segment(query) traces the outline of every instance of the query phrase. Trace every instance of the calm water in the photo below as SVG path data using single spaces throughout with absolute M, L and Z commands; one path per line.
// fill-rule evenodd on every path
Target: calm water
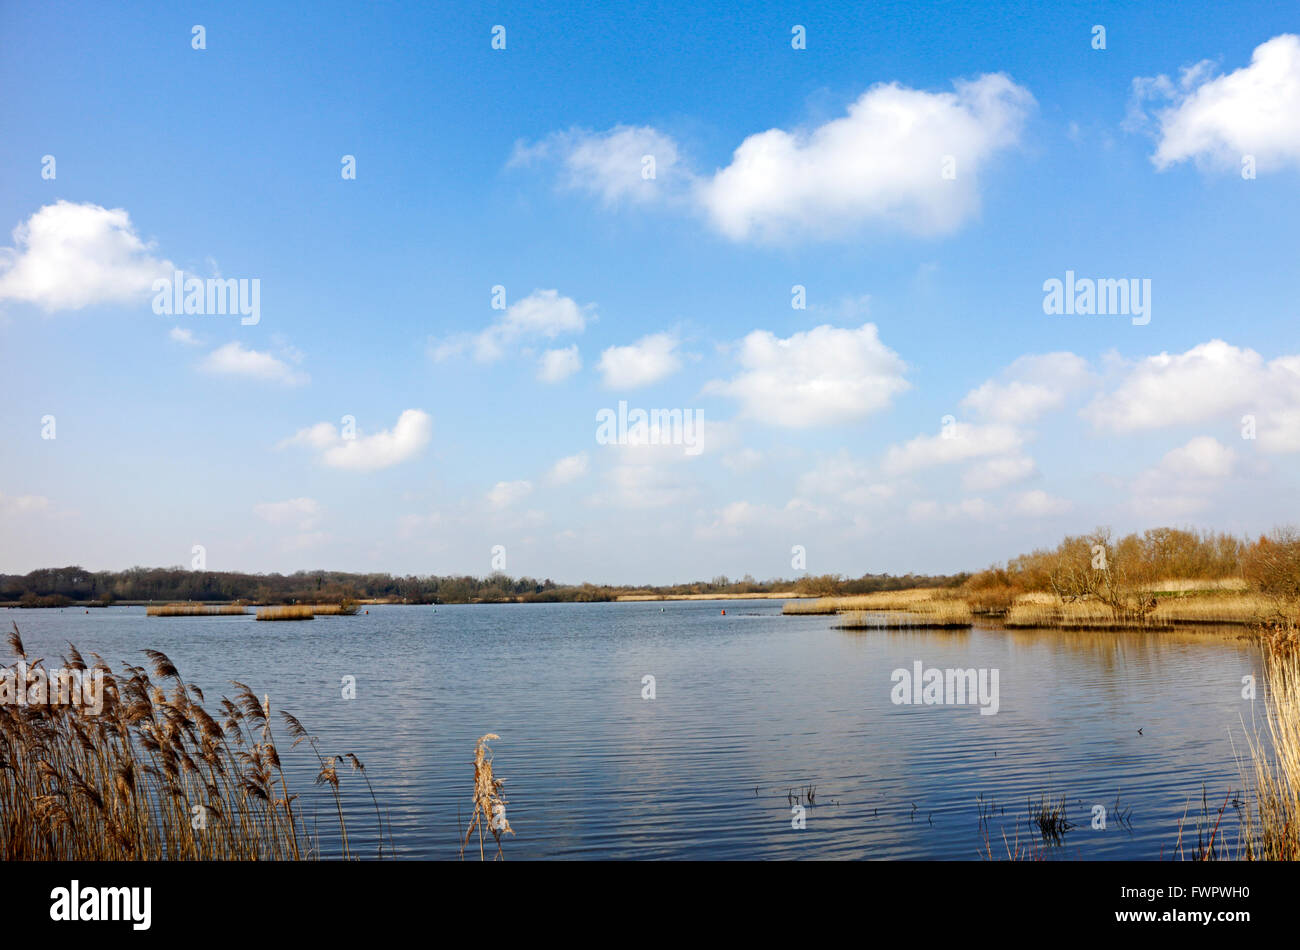
M 783 617 L 780 601 L 368 608 L 370 614 L 297 623 L 255 623 L 252 618 L 146 618 L 143 609 L 5 611 L 0 620 L 17 620 L 31 656 L 57 658 L 68 640 L 111 661 L 144 663 L 140 648 L 160 648 L 212 701 L 238 679 L 300 717 L 328 752 L 356 752 L 381 795 L 402 858 L 454 858 L 471 799 L 474 739 L 495 731 L 495 772 L 505 779 L 514 836 L 504 845 L 509 858 L 765 858 L 972 859 L 990 837 L 995 857 L 1006 855 L 1002 837 L 1037 843 L 1026 801 L 1066 796 L 1072 829 L 1051 853 L 1071 858 L 1157 858 L 1171 856 L 1184 813 L 1193 844 L 1203 786 L 1215 810 L 1241 783 L 1233 757 L 1256 708 L 1241 698 L 1242 677 L 1259 669 L 1248 645 L 1213 632 L 1143 636 L 978 629 L 968 632 L 848 632 L 832 629 L 830 617 Z M 891 672 L 919 660 L 927 667 L 999 669 L 1000 711 L 983 717 L 975 706 L 893 705 Z M 325 844 L 331 804 L 312 783 L 316 771 L 301 750 L 290 756 L 291 786 L 319 816 Z M 373 853 L 375 815 L 363 789 L 346 776 L 354 844 Z M 790 791 L 816 785 L 804 830 L 791 828 Z M 1132 821 L 1126 830 L 1112 815 L 1104 832 L 1089 827 L 1094 803 L 1111 809 L 1117 797 Z M 342 699 L 341 678 L 356 676 L 357 699 Z M 656 699 L 642 700 L 642 676 L 656 677 Z

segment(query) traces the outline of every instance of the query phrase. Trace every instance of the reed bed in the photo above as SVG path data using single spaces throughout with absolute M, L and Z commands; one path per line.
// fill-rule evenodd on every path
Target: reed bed
M 939 588 L 917 588 L 898 591 L 887 591 L 868 594 L 818 598 L 810 600 L 790 601 L 783 605 L 783 614 L 830 614 L 853 611 L 909 611 L 915 609 L 924 609 L 922 605 L 932 602 L 960 601 L 960 595 L 957 591 Z
M 1249 585 L 1245 579 L 1238 577 L 1227 577 L 1225 578 L 1195 579 L 1167 579 L 1154 582 L 1149 585 L 1150 590 L 1163 593 L 1174 592 L 1229 591 L 1246 591 Z
M 285 621 L 308 620 L 314 619 L 316 608 L 306 605 L 285 605 L 259 608 L 256 615 L 256 621 Z
M 207 604 L 187 603 L 185 604 L 168 604 L 147 606 L 145 615 L 166 617 L 179 616 L 215 616 L 242 615 L 248 612 L 242 604 L 219 604 L 215 605 Z
M 1271 606 L 1264 598 L 1248 594 L 1202 594 L 1153 598 L 1149 611 L 1117 615 L 1105 602 L 1091 598 L 1064 602 L 1050 594 L 1034 593 L 1019 596 L 1006 614 L 1004 622 L 1008 628 L 1052 628 L 1110 630 L 1132 629 L 1136 630 L 1165 629 L 1175 624 L 1245 625 L 1257 623 L 1268 615 Z
M 314 605 L 310 608 L 313 612 L 314 616 L 352 616 L 356 614 L 358 610 L 355 604 L 346 603 L 341 604 L 332 604 Z
M 0 857 L 4 860 L 296 860 L 320 858 L 319 841 L 302 820 L 299 796 L 289 791 L 274 731 L 269 696 L 259 700 L 250 687 L 235 682 L 235 699 L 222 698 L 215 716 L 205 709 L 202 690 L 186 682 L 165 654 L 145 649 L 151 668 L 127 665 L 117 673 L 94 653 L 90 664 L 71 643 L 63 668 L 102 677 L 98 704 L 50 703 L 0 704 Z M 317 741 L 291 713 L 278 711 L 294 747 L 306 742 L 320 763 L 316 783 L 330 788 L 345 859 L 351 858 L 338 773 L 350 768 L 364 777 L 364 765 L 352 754 L 325 757 Z M 43 668 L 43 661 L 28 658 L 16 624 L 7 640 L 19 660 L 1 671 L 16 683 L 19 671 Z
M 839 629 L 852 630 L 949 629 L 969 629 L 973 623 L 973 615 L 968 605 L 958 600 L 919 602 L 914 609 L 907 611 L 847 611 L 842 614 L 842 619 L 834 625 Z
M 1255 594 L 1203 594 L 1194 596 L 1159 597 L 1155 614 L 1168 621 L 1180 623 L 1237 624 L 1255 624 L 1267 618 L 1274 610 L 1274 605 L 1265 598 Z
M 1267 690 L 1265 706 L 1266 730 L 1248 736 L 1249 767 L 1242 767 L 1243 777 L 1253 792 L 1243 820 L 1244 857 L 1253 860 L 1300 860 L 1300 647 L 1293 633 L 1264 639 L 1264 673 Z

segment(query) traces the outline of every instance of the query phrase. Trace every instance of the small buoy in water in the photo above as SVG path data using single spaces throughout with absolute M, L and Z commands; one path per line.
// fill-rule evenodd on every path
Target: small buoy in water
M 364 612 L 366 616 L 370 612 L 367 610 Z
M 722 608 L 721 615 L 725 616 L 725 609 L 723 609 Z
M 661 613 L 665 612 L 663 607 L 661 607 Z

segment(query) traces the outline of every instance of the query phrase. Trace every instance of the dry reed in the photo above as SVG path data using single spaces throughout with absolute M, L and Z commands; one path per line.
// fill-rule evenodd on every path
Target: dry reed
M 843 619 L 835 625 L 838 629 L 854 630 L 877 629 L 883 630 L 924 628 L 935 629 L 966 629 L 973 625 L 972 613 L 968 605 L 958 600 L 938 600 L 918 603 L 909 611 L 848 611 L 843 614 Z
M 1242 768 L 1244 780 L 1253 788 L 1252 802 L 1247 804 L 1243 821 L 1244 857 L 1256 860 L 1300 860 L 1300 655 L 1294 635 L 1264 639 L 1264 672 L 1266 687 L 1265 715 L 1268 735 L 1247 735 L 1250 758 L 1250 769 Z
M 316 609 L 307 605 L 289 605 L 287 606 L 276 606 L 259 608 L 256 617 L 257 621 L 283 621 L 306 620 L 314 619 Z
M 146 616 L 213 616 L 242 615 L 247 613 L 245 606 L 238 604 L 225 604 L 217 605 L 188 603 L 180 604 L 149 605 L 146 610 Z
M 269 697 L 258 698 L 248 686 L 235 682 L 235 700 L 222 697 L 216 718 L 205 709 L 202 690 L 184 680 L 166 655 L 145 649 L 151 669 L 128 664 L 117 674 L 95 653 L 91 665 L 71 643 L 63 667 L 102 678 L 98 704 L 50 703 L 0 704 L 0 857 L 4 860 L 294 860 L 320 857 L 319 843 L 299 816 L 298 796 L 289 792 L 272 726 Z M 317 783 L 330 785 L 337 809 L 343 857 L 351 857 L 335 758 L 324 759 L 316 741 L 293 715 L 279 711 L 295 746 L 307 741 L 321 763 Z M 44 662 L 28 658 L 16 624 L 8 640 L 19 661 L 1 670 L 6 682 L 17 683 Z M 355 771 L 363 768 L 355 757 L 348 757 Z
M 502 794 L 504 780 L 494 777 L 491 750 L 486 743 L 500 738 L 496 733 L 488 733 L 478 739 L 475 748 L 475 774 L 472 819 L 461 844 L 461 858 L 473 833 L 477 828 L 481 860 L 485 860 L 483 828 L 485 824 L 495 840 L 497 850 L 494 860 L 504 859 L 501 844 L 502 834 L 515 834 L 506 818 L 507 801 Z

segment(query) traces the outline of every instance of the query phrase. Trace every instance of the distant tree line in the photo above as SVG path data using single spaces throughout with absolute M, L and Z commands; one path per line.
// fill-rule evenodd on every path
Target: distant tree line
M 256 604 L 326 603 L 361 600 L 424 604 L 529 602 L 606 602 L 628 594 L 654 595 L 794 593 L 824 596 L 932 586 L 960 586 L 970 575 L 964 574 L 935 576 L 868 574 L 856 579 L 836 575 L 804 576 L 795 580 L 777 579 L 758 581 L 748 575 L 736 581 L 722 575 L 709 581 L 663 586 L 562 585 L 551 580 L 493 574 L 485 577 L 360 574 L 331 571 L 303 571 L 290 574 L 256 574 L 135 567 L 127 570 L 92 572 L 78 566 L 39 569 L 24 575 L 0 575 L 0 603 L 10 606 L 35 607 L 169 601 L 224 602 L 241 601 Z

